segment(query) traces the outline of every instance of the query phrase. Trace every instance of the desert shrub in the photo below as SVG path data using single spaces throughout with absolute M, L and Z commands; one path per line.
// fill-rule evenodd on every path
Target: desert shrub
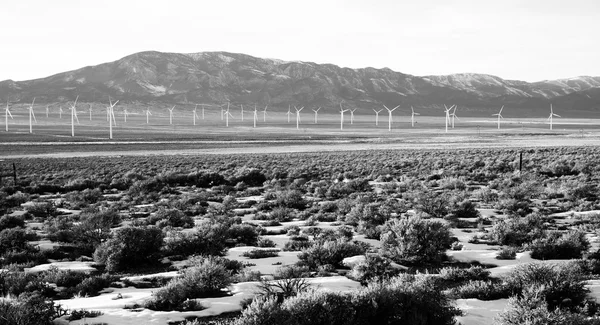
M 517 249 L 514 247 L 502 247 L 498 252 L 496 256 L 496 259 L 503 260 L 514 260 L 516 257 Z
M 40 279 L 45 282 L 53 283 L 60 287 L 75 287 L 80 283 L 87 277 L 89 276 L 84 273 L 72 271 L 73 270 L 62 270 L 55 266 L 51 266 L 49 269 L 40 274 Z
M 452 242 L 449 227 L 441 222 L 432 220 L 423 219 L 419 217 L 411 216 L 406 217 L 390 219 L 383 227 L 381 238 L 382 246 L 382 252 L 396 262 L 421 263 L 435 263 L 440 261 L 445 254 L 445 250 L 449 248 Z
M 277 193 L 276 204 L 283 207 L 302 210 L 306 208 L 306 202 L 303 197 L 303 195 L 300 191 L 296 190 L 289 190 L 285 191 L 281 191 Z
M 12 296 L 16 297 L 23 293 L 32 292 L 38 292 L 46 296 L 53 296 L 54 292 L 43 279 L 34 274 L 10 271 L 0 271 L 0 296 Z
M 286 242 L 282 250 L 285 251 L 299 251 L 310 248 L 313 244 L 315 242 L 308 240 L 310 239 L 306 236 L 292 236 L 288 242 Z
M 274 279 L 282 279 L 299 278 L 303 278 L 310 277 L 310 270 L 307 266 L 291 265 L 285 265 L 287 266 L 282 266 L 276 269 L 273 275 Z
M 377 254 L 366 254 L 365 260 L 353 266 L 352 270 L 348 273 L 348 277 L 357 281 L 366 286 L 369 282 L 376 281 L 383 281 L 398 274 L 399 270 L 391 266 L 391 260 Z
M 531 257 L 537 259 L 574 259 L 581 258 L 584 253 L 586 253 L 590 246 L 589 241 L 585 238 L 585 233 L 575 230 L 564 233 L 557 231 L 548 232 L 546 237 L 536 240 L 530 245 L 531 253 Z
M 251 259 L 257 259 L 264 258 L 275 257 L 279 256 L 279 249 L 251 249 L 253 250 L 245 251 L 242 255 L 242 256 L 247 257 Z
M 495 207 L 496 209 L 501 210 L 506 214 L 510 216 L 519 217 L 524 217 L 532 212 L 529 201 L 522 200 L 518 200 L 513 198 L 504 198 L 499 200 L 499 201 Z
M 194 265 L 184 270 L 181 277 L 173 279 L 164 287 L 154 292 L 151 297 L 146 303 L 146 308 L 154 310 L 190 310 L 191 307 L 201 307 L 197 305 L 185 305 L 186 300 L 205 297 L 216 296 L 221 295 L 221 289 L 227 287 L 232 281 L 232 272 L 226 267 L 227 259 L 208 257 L 195 259 Z
M 424 278 L 400 277 L 386 281 L 375 283 L 357 292 L 346 293 L 312 290 L 302 292 L 279 303 L 277 298 L 263 297 L 257 298 L 242 312 L 242 316 L 235 322 L 236 325 L 289 324 L 303 325 L 314 324 L 343 325 L 376 324 L 415 324 L 419 325 L 432 324 L 455 324 L 454 316 L 461 314 L 459 310 L 451 305 L 450 300 L 436 288 L 434 284 Z
M 508 307 L 497 316 L 497 323 L 500 325 L 519 325 L 523 324 L 538 325 L 545 325 L 549 324 L 556 325 L 566 324 L 579 325 L 596 325 L 600 324 L 600 318 L 596 317 L 590 317 L 583 313 L 551 308 L 545 298 L 545 294 L 543 289 L 537 286 L 533 286 L 524 291 L 521 296 L 515 296 L 510 299 L 508 303 Z
M 8 228 L 0 231 L 0 252 L 5 252 L 11 250 L 20 250 L 25 249 L 28 245 L 28 241 L 27 234 L 25 230 L 21 228 Z
M 439 274 L 439 278 L 444 281 L 450 283 L 456 283 L 468 281 L 473 280 L 488 280 L 490 276 L 490 272 L 486 269 L 480 266 L 472 266 L 468 268 L 448 267 L 440 268 Z
M 504 282 L 514 295 L 522 295 L 526 288 L 534 286 L 540 287 L 541 293 L 551 309 L 559 307 L 564 308 L 574 308 L 581 305 L 585 300 L 588 291 L 585 287 L 584 275 L 581 268 L 575 263 L 554 264 L 542 263 L 530 263 L 519 265 L 505 276 Z
M 320 266 L 327 265 L 332 265 L 338 267 L 342 267 L 341 263 L 344 258 L 364 254 L 368 248 L 368 246 L 361 242 L 350 242 L 343 239 L 333 241 L 317 242 L 310 247 L 303 250 L 298 256 L 299 262 L 301 265 L 305 265 L 312 269 L 316 269 Z
M 70 323 L 70 321 L 78 320 L 86 318 L 94 318 L 103 315 L 103 312 L 99 311 L 80 309 L 78 310 L 71 310 L 67 319 Z
M 0 218 L 0 231 L 4 230 L 4 229 L 21 227 L 21 228 L 25 227 L 25 221 L 23 217 L 10 215 L 5 215 L 1 217 Z
M 194 222 L 192 218 L 186 215 L 181 211 L 177 209 L 167 209 L 161 208 L 152 216 L 148 217 L 147 221 L 149 225 L 155 225 L 160 228 L 169 227 L 167 226 L 174 227 L 190 228 L 194 226 Z
M 227 233 L 229 228 L 226 224 L 210 220 L 202 223 L 195 227 L 194 231 L 187 233 L 183 233 L 179 231 L 172 231 L 168 232 L 165 241 L 164 250 L 166 254 L 173 255 L 223 255 L 227 246 Z
M 493 300 L 508 298 L 511 294 L 510 288 L 500 281 L 496 280 L 487 279 L 485 280 L 470 280 L 453 287 L 449 290 L 449 295 L 454 298 L 459 299 L 468 299 Z
M 54 324 L 53 320 L 67 313 L 66 311 L 52 301 L 38 294 L 23 294 L 15 300 L 0 300 L 0 320 L 2 324 L 11 325 L 50 325 Z
M 27 212 L 34 218 L 44 219 L 47 218 L 57 216 L 58 212 L 55 206 L 52 202 L 42 202 L 40 203 L 35 203 L 26 207 Z
M 71 240 L 83 254 L 91 254 L 99 245 L 110 237 L 111 233 L 111 228 L 120 225 L 121 221 L 121 218 L 117 211 L 113 210 L 97 211 L 99 210 L 89 210 L 81 214 L 80 221 L 77 225 L 72 227 Z
M 286 222 L 290 221 L 296 217 L 296 215 L 295 211 L 289 208 L 285 207 L 276 207 L 271 210 L 267 220 L 275 220 L 281 222 Z
M 257 242 L 256 246 L 259 247 L 264 248 L 271 247 L 275 247 L 276 245 L 274 241 L 268 238 L 266 238 L 260 237 Z
M 104 289 L 109 287 L 112 283 L 119 280 L 119 277 L 108 275 L 110 274 L 104 274 L 100 275 L 96 275 L 86 278 L 80 283 L 75 287 L 75 291 L 78 295 L 83 296 L 94 296 L 98 295 L 100 291 Z
M 235 224 L 231 225 L 227 231 L 226 235 L 231 246 L 238 246 L 242 245 L 247 246 L 256 246 L 259 236 L 256 226 L 249 224 L 245 223 L 243 224 Z
M 107 271 L 112 272 L 130 269 L 140 266 L 156 263 L 163 243 L 163 233 L 159 228 L 149 227 L 125 227 L 117 230 L 112 238 L 101 244 L 94 253 L 94 261 L 105 265 Z
M 458 203 L 453 206 L 450 212 L 453 218 L 479 218 L 480 214 L 476 207 L 476 203 L 475 205 L 471 200 L 465 199 Z
M 306 279 L 302 278 L 282 278 L 275 280 L 270 281 L 268 280 L 262 280 L 258 287 L 258 291 L 257 296 L 262 297 L 276 297 L 280 304 L 285 299 L 291 297 L 296 296 L 300 293 L 307 291 L 310 287 L 310 283 Z
M 511 218 L 504 220 L 499 220 L 490 230 L 488 237 L 493 241 L 500 245 L 519 246 L 533 241 L 533 240 L 544 237 L 544 220 L 539 214 L 531 214 L 523 218 Z
M 445 216 L 449 213 L 450 201 L 450 195 L 446 192 L 439 193 L 430 191 L 421 191 L 413 193 L 415 204 L 415 208 L 419 211 L 426 213 L 432 217 L 437 218 L 441 218 Z

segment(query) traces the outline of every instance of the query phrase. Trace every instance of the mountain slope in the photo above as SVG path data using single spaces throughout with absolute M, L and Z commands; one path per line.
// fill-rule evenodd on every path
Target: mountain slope
M 530 109 L 547 109 L 551 102 L 565 110 L 574 110 L 582 112 L 597 112 L 600 107 L 600 77 L 582 77 L 532 83 L 520 81 L 505 80 L 495 76 L 468 73 L 443 76 L 413 76 L 390 70 L 369 68 L 359 69 L 342 68 L 331 64 L 320 64 L 298 61 L 288 62 L 279 60 L 258 58 L 247 55 L 223 52 L 208 52 L 189 54 L 150 52 L 140 52 L 115 61 L 58 74 L 45 78 L 19 82 L 8 80 L 0 82 L 0 98 L 8 98 L 12 101 L 28 101 L 35 97 L 37 102 L 60 102 L 72 100 L 78 95 L 81 101 L 106 102 L 109 96 L 127 102 L 151 103 L 156 102 L 185 104 L 190 103 L 221 104 L 229 101 L 235 104 L 260 104 L 282 109 L 290 105 L 336 107 L 343 101 L 345 106 L 371 108 L 392 105 L 412 106 L 439 110 L 445 104 L 456 104 L 476 114 L 487 114 L 503 105 L 519 109 L 520 115 L 526 115 Z

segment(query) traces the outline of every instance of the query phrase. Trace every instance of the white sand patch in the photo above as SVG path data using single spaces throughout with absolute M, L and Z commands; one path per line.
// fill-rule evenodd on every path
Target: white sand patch
M 51 263 L 38 265 L 31 268 L 25 268 L 25 272 L 36 273 L 48 270 L 50 267 L 54 266 L 61 270 L 69 270 L 88 273 L 98 270 L 92 266 L 95 263 L 91 262 L 68 261 L 66 262 L 53 262 Z
M 458 299 L 456 302 L 457 306 L 464 312 L 463 316 L 456 317 L 458 322 L 463 325 L 487 325 L 492 324 L 495 317 L 506 308 L 509 299 L 501 299 L 490 301 L 484 301 L 476 299 Z
M 257 264 L 249 268 L 252 270 L 258 271 L 264 274 L 273 274 L 275 270 L 282 266 L 295 264 L 298 260 L 297 255 L 301 252 L 297 251 L 293 251 L 287 252 L 281 251 L 277 257 L 272 257 L 256 259 L 250 259 L 241 255 L 245 252 L 254 249 L 259 249 L 261 248 L 250 246 L 245 246 L 241 247 L 236 247 L 229 249 L 226 257 L 230 259 L 255 264 Z
M 180 272 L 176 271 L 171 271 L 167 272 L 163 272 L 144 275 L 136 276 L 123 277 L 122 280 L 129 280 L 134 282 L 137 281 L 143 281 L 144 279 L 157 278 L 173 278 L 178 276 Z

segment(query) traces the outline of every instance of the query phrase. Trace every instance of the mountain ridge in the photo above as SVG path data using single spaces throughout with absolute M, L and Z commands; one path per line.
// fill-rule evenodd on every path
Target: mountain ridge
M 304 61 L 290 61 L 260 58 L 240 53 L 223 52 L 167 53 L 152 51 L 145 51 L 131 54 L 120 59 L 57 74 L 42 78 L 23 81 L 0 80 L 0 98 L 12 101 L 30 101 L 34 96 L 39 103 L 61 102 L 72 100 L 78 95 L 81 101 L 96 102 L 106 102 L 108 97 L 117 98 L 123 102 L 178 104 L 221 104 L 228 102 L 247 105 L 254 104 L 285 108 L 289 105 L 339 107 L 340 103 L 349 107 L 375 108 L 384 105 L 413 106 L 436 111 L 445 104 L 456 104 L 470 111 L 485 114 L 504 105 L 519 109 L 523 115 L 532 110 L 547 109 L 551 103 L 564 110 L 594 113 L 600 111 L 600 77 L 584 76 L 533 82 L 503 79 L 495 75 L 472 73 L 461 73 L 445 75 L 416 76 L 383 68 L 368 67 L 356 69 Z

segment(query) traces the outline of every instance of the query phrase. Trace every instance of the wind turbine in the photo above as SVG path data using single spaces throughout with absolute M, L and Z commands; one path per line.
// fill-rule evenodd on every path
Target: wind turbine
M 5 124 L 6 132 L 8 132 L 8 116 L 10 116 L 12 120 L 13 118 L 13 117 L 9 109 L 9 102 L 7 98 L 7 103 L 5 111 Z
M 149 116 L 152 115 L 152 114 L 149 109 L 148 107 L 145 112 L 146 114 L 147 125 L 148 123 L 149 125 Z
M 109 139 L 112 139 L 113 137 L 112 133 L 113 123 L 116 127 L 116 120 L 114 114 L 114 108 L 117 104 L 119 102 L 118 100 L 113 104 L 110 97 L 109 98 L 109 102 L 110 106 L 108 107 L 107 108 L 107 113 L 109 124 Z
M 266 118 L 268 105 L 266 105 L 263 111 L 263 122 L 266 122 Z
M 502 106 L 499 112 L 500 113 L 494 114 L 492 114 L 492 116 L 496 116 L 498 117 L 497 124 L 497 128 L 500 129 L 501 121 L 499 120 L 503 119 L 502 114 L 501 116 L 502 109 L 503 111 L 504 106 Z
M 32 134 L 32 118 L 37 123 L 33 109 L 33 107 L 35 100 L 35 96 L 33 100 L 33 101 L 29 108 L 29 133 Z
M 454 109 L 452 113 L 451 112 L 452 122 L 452 128 L 454 128 L 454 122 L 455 118 L 459 120 L 458 116 L 456 115 L 457 105 L 454 105 Z
M 196 118 L 200 119 L 199 118 L 197 114 L 197 105 L 198 107 L 197 103 L 196 106 L 193 111 L 193 124 L 195 127 L 196 123 Z
M 340 102 L 340 106 L 341 120 L 341 124 L 340 129 L 343 130 L 344 114 L 344 112 L 349 111 L 349 109 L 344 110 L 342 107 L 342 102 Z
M 354 117 L 353 114 L 355 110 L 356 112 L 357 108 L 356 108 L 352 110 L 350 110 L 351 118 L 351 124 L 353 124 Z
M 255 106 L 253 119 L 254 123 L 254 128 L 256 128 L 256 123 L 258 119 L 258 113 L 256 105 Z
M 228 127 L 228 125 L 229 117 L 233 117 L 232 118 L 234 117 L 230 114 L 229 109 L 229 102 L 228 104 L 228 108 L 225 112 L 226 123 L 226 127 Z
M 49 111 L 49 105 L 47 105 L 46 110 L 46 116 L 48 119 Z
M 376 126 L 378 126 L 378 118 L 379 114 L 382 110 L 383 109 L 377 110 L 373 109 L 374 113 L 375 111 L 376 117 Z
M 241 109 L 241 120 L 243 123 L 244 119 L 244 109 L 242 104 L 240 105 Z
M 167 110 L 169 110 L 170 123 L 172 126 L 173 111 L 175 107 L 175 105 L 171 108 Z
M 300 112 L 302 111 L 304 107 L 302 107 L 299 109 L 295 107 L 294 107 L 296 111 L 296 119 L 297 129 L 299 129 L 300 116 Z
M 417 116 L 421 114 L 417 113 L 415 113 L 414 109 L 411 105 L 411 112 L 412 110 L 411 119 L 411 123 L 413 128 L 414 126 L 414 116 L 417 115 Z
M 399 106 L 399 105 L 393 108 L 394 109 L 389 109 L 388 107 L 384 105 L 384 108 L 388 111 L 389 115 L 388 120 L 389 127 L 388 128 L 391 133 L 392 117 L 392 112 L 398 108 Z
M 124 121 L 126 124 L 127 120 L 127 116 L 129 115 L 129 113 L 125 107 L 123 111 L 124 113 Z
M 549 116 L 548 119 L 550 122 L 550 130 L 554 129 L 553 128 L 553 116 L 560 117 L 558 118 L 562 117 L 554 113 L 553 112 L 552 103 L 551 105 L 551 111 Z
M 72 126 L 71 129 L 72 137 L 74 137 L 74 122 L 76 119 L 79 125 L 79 121 L 77 116 L 76 107 L 76 103 L 78 99 L 78 95 L 75 101 L 71 107 L 71 122 Z
M 220 106 L 221 110 L 221 118 L 222 122 L 224 118 L 224 111 L 225 113 L 224 107 L 223 109 L 224 104 Z M 228 109 L 227 107 L 227 112 L 229 109 L 229 101 L 227 104 Z
M 59 118 L 62 119 L 62 115 L 63 111 L 62 106 L 59 106 Z
M 291 107 L 289 104 L 288 108 L 287 117 L 287 121 L 289 125 L 290 122 L 290 116 L 292 115 L 291 111 Z
M 89 107 L 89 118 L 91 122 L 92 120 L 92 105 L 90 102 Z
M 449 108 L 444 104 L 445 110 L 445 128 L 446 134 L 448 131 L 448 126 L 450 119 L 450 111 L 454 106 L 454 105 Z
M 315 124 L 318 124 L 318 112 L 321 108 L 322 107 L 318 107 L 316 110 L 314 109 L 311 110 L 314 111 L 315 114 L 314 121 Z
M 201 105 L 202 120 L 206 119 L 205 118 L 205 110 L 204 105 Z

